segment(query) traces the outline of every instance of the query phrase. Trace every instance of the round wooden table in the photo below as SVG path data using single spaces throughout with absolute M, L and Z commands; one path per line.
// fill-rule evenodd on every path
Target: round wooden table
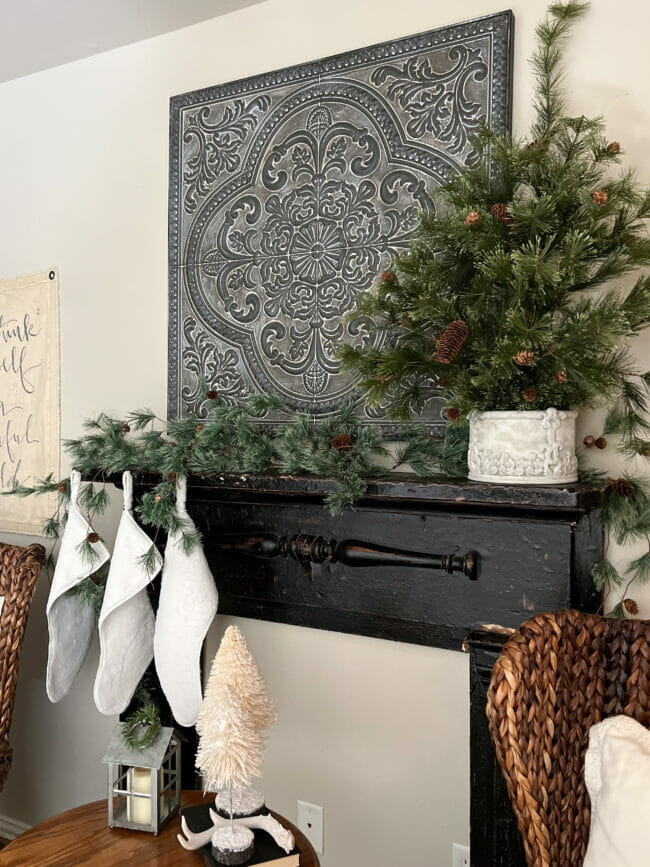
M 107 802 L 102 800 L 73 809 L 50 818 L 18 837 L 0 852 L 0 865 L 13 865 L 23 867 L 48 867 L 52 865 L 71 867 L 75 865 L 92 864 L 98 867 L 120 867 L 148 865 L 159 867 L 173 867 L 177 865 L 201 865 L 201 859 L 196 853 L 187 851 L 177 842 L 176 836 L 180 831 L 180 821 L 177 815 L 169 821 L 158 836 L 143 832 L 107 827 Z M 292 831 L 299 849 L 301 867 L 319 867 L 319 861 L 312 846 L 303 834 L 282 816 L 275 814 L 281 823 Z M 183 791 L 181 808 L 212 800 L 208 795 L 205 799 L 200 791 Z

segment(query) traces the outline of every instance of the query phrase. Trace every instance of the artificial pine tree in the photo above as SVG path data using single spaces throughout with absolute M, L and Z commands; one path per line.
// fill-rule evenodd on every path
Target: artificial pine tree
M 608 170 L 619 161 L 620 145 L 605 138 L 603 119 L 566 115 L 562 89 L 561 61 L 566 34 L 590 4 L 573 1 L 551 5 L 546 19 L 537 28 L 538 46 L 531 60 L 536 77 L 535 123 L 524 141 L 482 130 L 477 143 L 482 158 L 475 167 L 465 169 L 437 193 L 408 252 L 396 259 L 394 269 L 381 274 L 373 291 L 359 296 L 355 313 L 363 329 L 370 316 L 384 335 L 383 349 L 372 345 L 370 334 L 365 345 L 343 347 L 342 366 L 357 372 L 369 405 L 388 405 L 395 416 L 406 416 L 437 391 L 447 398 L 447 418 L 460 425 L 471 410 L 515 410 L 586 407 L 605 402 L 615 406 L 608 427 L 623 435 L 624 446 L 631 453 L 650 454 L 650 425 L 646 420 L 650 374 L 635 369 L 626 341 L 650 324 L 650 277 L 639 278 L 628 294 L 602 292 L 605 283 L 650 262 L 650 245 L 644 222 L 650 214 L 650 192 L 639 188 L 630 170 L 613 177 Z

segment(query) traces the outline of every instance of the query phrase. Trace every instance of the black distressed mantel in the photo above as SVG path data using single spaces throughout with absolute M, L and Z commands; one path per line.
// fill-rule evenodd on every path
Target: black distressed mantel
M 591 566 L 602 558 L 602 533 L 599 520 L 599 491 L 577 485 L 559 487 L 493 485 L 466 481 L 420 480 L 411 475 L 396 475 L 371 481 L 357 508 L 332 518 L 322 504 L 333 483 L 325 479 L 278 476 L 236 476 L 190 477 L 188 487 L 188 508 L 203 535 L 206 554 L 218 578 L 221 613 L 471 652 L 471 867 L 518 867 L 524 863 L 502 780 L 496 770 L 485 717 L 485 695 L 489 672 L 506 634 L 535 613 L 569 607 L 595 611 L 600 601 L 590 577 Z M 376 546 L 411 552 L 437 563 L 431 555 L 454 555 L 459 570 L 451 573 L 411 557 L 401 566 L 398 558 L 386 557 L 386 565 L 358 566 L 345 562 Z M 472 581 L 459 566 L 468 553 L 477 559 Z M 338 544 L 354 539 L 352 547 Z
M 191 512 L 203 534 L 206 553 L 219 574 L 220 610 L 224 613 L 460 650 L 469 631 L 490 626 L 515 627 L 535 612 L 571 606 L 589 610 L 598 605 L 589 570 L 602 557 L 602 536 L 598 519 L 599 492 L 578 486 L 556 487 L 503 486 L 469 482 L 421 481 L 404 474 L 370 482 L 367 493 L 356 509 L 332 518 L 321 504 L 332 483 L 320 478 L 229 476 L 190 480 L 188 498 Z M 399 565 L 354 568 L 341 563 L 299 564 L 289 557 L 262 559 L 222 547 L 224 538 L 262 533 L 285 537 L 302 534 L 340 541 L 350 539 L 417 552 L 478 554 L 477 580 L 429 568 L 404 568 Z

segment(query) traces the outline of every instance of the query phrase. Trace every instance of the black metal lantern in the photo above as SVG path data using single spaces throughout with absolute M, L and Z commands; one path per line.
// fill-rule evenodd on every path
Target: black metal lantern
M 172 728 L 163 727 L 154 741 L 148 746 L 141 749 L 134 749 L 126 744 L 122 735 L 121 724 L 117 724 L 102 760 L 108 765 L 108 823 L 111 828 L 119 827 L 150 832 L 156 835 L 168 820 L 177 813 L 180 805 L 181 765 L 180 737 Z

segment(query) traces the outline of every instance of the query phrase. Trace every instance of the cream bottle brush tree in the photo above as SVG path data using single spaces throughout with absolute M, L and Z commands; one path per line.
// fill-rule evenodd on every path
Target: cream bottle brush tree
M 248 785 L 251 778 L 261 775 L 264 746 L 261 733 L 275 721 L 276 715 L 263 678 L 239 628 L 232 625 L 226 630 L 213 663 L 196 725 L 199 737 L 196 765 L 205 778 L 205 789 L 218 791 Z

